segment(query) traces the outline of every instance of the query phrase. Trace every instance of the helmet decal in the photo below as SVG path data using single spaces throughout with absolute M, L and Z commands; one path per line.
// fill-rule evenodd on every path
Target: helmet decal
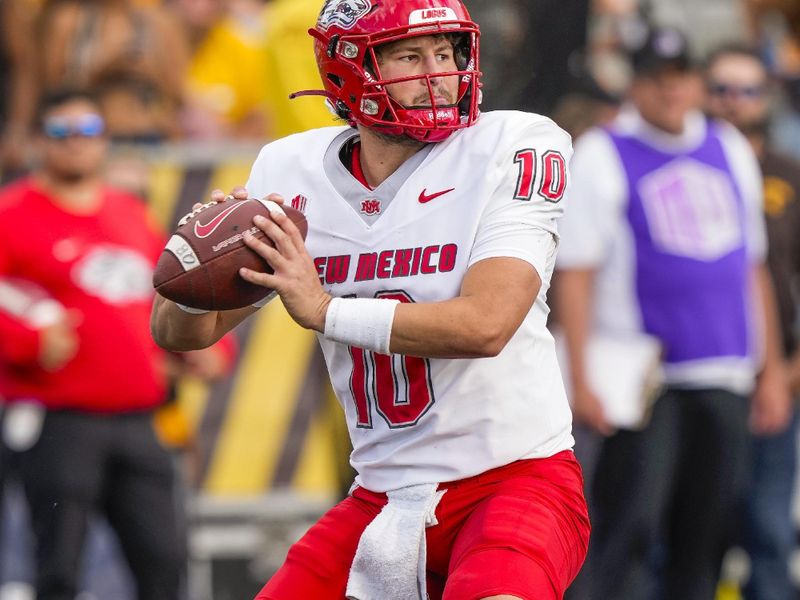
M 318 25 L 321 29 L 326 30 L 334 25 L 346 30 L 350 29 L 357 23 L 359 19 L 369 13 L 372 8 L 372 4 L 371 0 L 327 0 L 319 16 Z
M 413 25 L 433 21 L 456 21 L 458 18 L 454 10 L 448 7 L 441 8 L 432 8 L 418 9 L 411 12 L 409 16 L 409 24 Z

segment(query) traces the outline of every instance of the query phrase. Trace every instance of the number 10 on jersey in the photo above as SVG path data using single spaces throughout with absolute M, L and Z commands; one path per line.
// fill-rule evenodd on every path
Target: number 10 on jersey
M 356 347 L 349 348 L 353 366 L 350 378 L 350 388 L 356 406 L 359 428 L 373 428 L 374 411 L 378 413 L 391 428 L 413 427 L 435 402 L 430 370 L 430 363 L 428 359 L 401 355 L 383 355 Z M 394 299 L 404 303 L 414 302 L 412 298 L 404 291 L 388 291 L 376 293 L 376 298 Z

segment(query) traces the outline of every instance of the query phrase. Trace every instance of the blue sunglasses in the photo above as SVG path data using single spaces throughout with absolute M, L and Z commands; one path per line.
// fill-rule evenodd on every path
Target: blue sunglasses
M 709 85 L 711 94 L 716 96 L 737 97 L 741 97 L 749 99 L 759 98 L 765 94 L 766 90 L 765 86 L 761 85 L 740 86 L 733 84 L 728 84 L 720 82 L 713 82 Z
M 102 117 L 96 114 L 85 114 L 77 117 L 50 117 L 44 121 L 43 129 L 46 136 L 52 139 L 60 140 L 75 136 L 88 137 L 98 137 L 104 133 L 105 129 L 105 123 Z

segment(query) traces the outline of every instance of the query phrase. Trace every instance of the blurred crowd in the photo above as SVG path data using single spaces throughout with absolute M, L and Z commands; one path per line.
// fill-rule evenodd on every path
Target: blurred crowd
M 3 0 L 0 4 L 0 172 L 5 183 L 28 173 L 65 168 L 41 137 L 58 137 L 57 118 L 46 132 L 43 117 L 69 116 L 69 97 L 60 104 L 50 95 L 67 89 L 101 116 L 111 146 L 134 147 L 143 153 L 166 144 L 262 143 L 301 130 L 336 123 L 320 98 L 288 99 L 291 92 L 320 89 L 308 28 L 314 24 L 322 0 Z M 732 122 L 750 142 L 763 171 L 765 209 L 769 229 L 771 282 L 776 294 L 777 344 L 784 360 L 787 394 L 800 393 L 800 363 L 797 359 L 795 289 L 800 268 L 800 218 L 794 218 L 800 187 L 800 93 L 800 0 L 465 0 L 482 31 L 483 110 L 514 109 L 548 114 L 577 140 L 624 117 L 642 72 L 630 58 L 646 47 L 657 54 L 668 49 L 653 47 L 652 30 L 678 30 L 686 61 L 679 66 L 696 77 L 680 91 L 681 119 L 695 110 Z M 791 406 L 787 414 L 761 416 L 763 428 L 754 427 L 755 440 L 779 438 L 779 443 L 758 448 L 749 459 L 783 467 L 772 474 L 756 466 L 753 475 L 741 475 L 775 494 L 769 498 L 754 498 L 749 517 L 729 541 L 772 556 L 772 565 L 753 562 L 753 576 L 789 581 L 788 558 L 795 545 L 795 525 L 791 516 L 796 446 L 796 420 Z M 617 430 L 596 407 L 586 403 L 575 407 L 579 455 L 586 469 L 590 500 L 599 503 L 620 491 L 607 481 L 593 480 L 597 463 L 602 477 L 624 463 L 609 464 L 603 445 Z M 595 554 L 597 570 L 587 570 L 573 592 L 574 600 L 657 597 L 619 590 L 597 595 L 605 562 Z M 230 366 L 207 366 L 208 357 L 172 357 L 176 375 L 198 371 L 208 379 L 221 377 Z M 141 196 L 147 185 L 124 170 L 106 170 L 111 181 Z M 767 585 L 746 592 L 754 600 L 790 600 L 796 592 Z M 585 263 L 562 263 L 553 287 L 557 294 L 573 270 Z M 574 316 L 573 307 L 558 301 L 554 324 Z M 653 555 L 669 545 L 669 540 L 657 539 L 645 549 Z M 718 572 L 716 553 L 696 559 L 708 560 Z M 85 122 L 78 135 L 91 136 L 91 123 Z M 236 350 L 226 349 L 221 362 L 229 363 Z M 48 97 L 50 114 L 36 108 Z
M 13 171 L 29 164 L 33 157 L 30 145 L 36 101 L 46 91 L 65 87 L 89 90 L 99 98 L 112 141 L 144 144 L 180 140 L 265 140 L 332 121 L 321 102 L 302 98 L 288 103 L 290 92 L 317 88 L 317 76 L 306 28 L 315 21 L 319 0 L 7 0 L 2 3 L 0 68 L 3 168 Z M 612 105 L 623 97 L 631 75 L 625 55 L 650 24 L 674 25 L 688 35 L 695 58 L 701 59 L 725 41 L 743 41 L 759 49 L 782 92 L 778 99 L 788 120 L 800 103 L 800 51 L 797 47 L 798 7 L 790 0 L 710 0 L 696 6 L 686 0 L 572 0 L 566 4 L 554 0 L 473 0 L 467 5 L 483 30 L 484 109 L 514 108 L 558 116 L 575 133 L 591 122 L 595 110 L 580 110 L 588 100 Z M 781 143 L 800 153 L 800 144 L 791 136 L 800 125 L 782 127 Z
M 32 160 L 29 143 L 37 99 L 49 90 L 67 87 L 91 91 L 100 102 L 112 141 L 147 145 L 176 140 L 263 140 L 323 122 L 320 104 L 299 101 L 304 113 L 292 114 L 292 107 L 286 107 L 285 78 L 313 88 L 316 74 L 312 56 L 300 50 L 307 46 L 307 25 L 313 22 L 319 9 L 315 0 L 180 0 L 161 2 L 142 0 L 10 0 L 2 4 L 2 76 L 3 165 L 7 169 L 19 169 Z

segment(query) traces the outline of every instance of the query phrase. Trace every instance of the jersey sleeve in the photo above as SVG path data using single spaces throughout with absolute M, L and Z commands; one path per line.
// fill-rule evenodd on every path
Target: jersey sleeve
M 246 186 L 250 198 L 263 198 L 275 190 L 267 190 L 265 178 L 267 155 L 269 151 L 269 145 L 262 148 L 252 166 Z
M 586 133 L 575 143 L 575 152 L 571 165 L 571 186 L 564 217 L 559 223 L 561 239 L 557 261 L 557 269 L 593 269 L 599 267 L 605 260 L 611 244 L 611 240 L 619 223 L 620 209 L 625 200 L 627 190 L 623 169 L 616 149 L 607 133 L 597 128 Z
M 557 245 L 558 233 L 556 221 L 562 215 L 569 182 L 569 162 L 572 155 L 571 137 L 550 120 L 542 120 L 525 128 L 510 149 L 506 148 L 499 164 L 494 165 L 499 171 L 499 182 L 483 213 L 470 258 L 470 266 L 487 258 L 506 257 L 517 258 L 528 262 L 536 269 L 543 281 L 548 278 L 548 264 L 552 263 Z

